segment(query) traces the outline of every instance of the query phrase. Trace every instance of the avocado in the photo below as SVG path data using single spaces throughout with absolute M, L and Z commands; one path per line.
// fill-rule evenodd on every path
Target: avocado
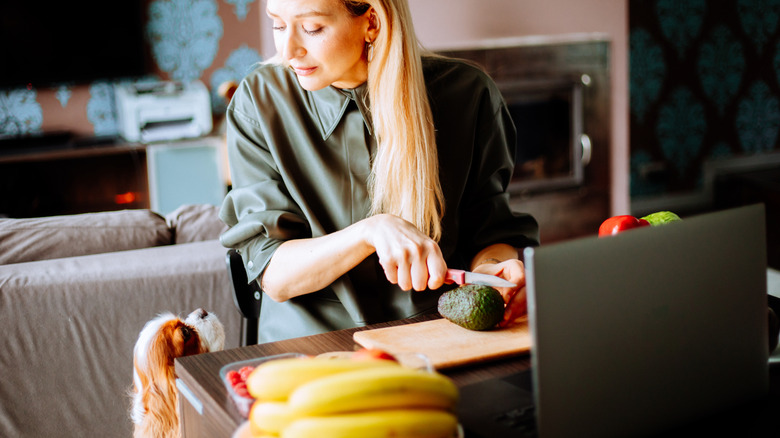
M 467 284 L 442 294 L 438 301 L 438 312 L 445 318 L 458 325 L 470 330 L 487 330 L 493 328 L 502 320 L 504 312 L 504 302 L 502 296 L 495 288 L 483 285 Z

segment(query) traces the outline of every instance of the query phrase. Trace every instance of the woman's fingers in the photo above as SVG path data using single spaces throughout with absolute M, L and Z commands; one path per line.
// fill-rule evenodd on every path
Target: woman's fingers
M 446 268 L 446 264 L 437 243 L 422 233 L 410 223 L 396 216 L 384 215 L 374 216 L 370 241 L 374 248 L 388 280 L 406 291 L 412 290 L 421 291 L 427 289 L 432 284 L 437 287 L 441 286 Z
M 447 267 L 442 257 L 431 257 L 427 259 L 428 282 L 427 287 L 432 290 L 437 289 L 444 285 L 446 275 Z
M 394 264 L 383 263 L 380 258 L 380 263 L 382 266 L 386 277 L 389 282 L 393 284 L 398 284 L 398 266 Z
M 412 277 L 409 264 L 403 262 L 399 264 L 397 274 L 397 283 L 400 288 L 405 291 L 409 291 L 412 287 Z
M 395 282 L 389 275 L 388 278 L 389 281 L 397 283 L 402 290 L 409 291 L 409 290 L 422 291 L 427 288 L 430 276 L 427 259 L 421 259 L 418 257 L 411 260 L 405 259 L 399 263 L 395 272 Z
M 512 325 L 516 322 L 517 319 L 527 314 L 527 303 L 526 288 L 523 287 L 514 294 L 506 305 L 503 320 L 499 323 L 499 327 L 506 327 Z
M 412 286 L 415 291 L 421 291 L 426 290 L 429 278 L 429 274 L 427 260 L 423 259 L 424 260 L 418 260 L 412 264 L 411 268 Z
M 506 305 L 503 319 L 499 324 L 500 327 L 506 327 L 514 324 L 518 318 L 522 317 L 527 314 L 526 279 L 524 265 L 521 260 L 513 259 L 509 259 L 497 264 L 487 263 L 475 267 L 474 271 L 477 272 L 499 276 L 515 284 L 515 288 L 497 288 L 503 298 Z

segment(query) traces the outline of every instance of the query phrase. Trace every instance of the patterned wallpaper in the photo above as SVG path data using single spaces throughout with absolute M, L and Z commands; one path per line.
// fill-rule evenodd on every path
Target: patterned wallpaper
M 707 160 L 779 152 L 780 110 L 780 0 L 629 0 L 630 56 L 630 192 L 633 199 L 701 190 L 703 165 Z
M 146 10 L 147 18 L 145 30 L 148 49 L 155 69 L 145 80 L 174 80 L 187 81 L 200 78 L 211 91 L 212 109 L 216 115 L 224 110 L 224 104 L 215 92 L 223 81 L 240 79 L 254 63 L 260 61 L 260 0 L 149 0 Z M 0 136 L 67 130 L 83 135 L 110 136 L 118 133 L 112 84 L 105 81 L 99 81 L 85 86 L 72 86 L 65 84 L 53 89 L 0 89 Z

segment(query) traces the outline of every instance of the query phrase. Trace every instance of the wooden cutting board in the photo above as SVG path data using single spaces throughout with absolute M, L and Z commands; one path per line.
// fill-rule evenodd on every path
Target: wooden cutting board
M 354 332 L 353 337 L 356 342 L 365 348 L 378 348 L 393 354 L 413 352 L 422 353 L 428 357 L 436 369 L 445 368 L 517 355 L 529 352 L 531 347 L 531 338 L 527 322 L 505 329 L 496 329 L 488 331 L 476 331 L 465 329 L 443 318 L 434 320 L 398 326 Z

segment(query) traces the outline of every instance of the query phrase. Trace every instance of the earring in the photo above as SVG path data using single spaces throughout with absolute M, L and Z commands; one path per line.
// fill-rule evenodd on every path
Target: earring
M 367 42 L 367 61 L 370 63 L 372 61 L 373 57 L 373 53 L 374 47 L 373 42 Z

